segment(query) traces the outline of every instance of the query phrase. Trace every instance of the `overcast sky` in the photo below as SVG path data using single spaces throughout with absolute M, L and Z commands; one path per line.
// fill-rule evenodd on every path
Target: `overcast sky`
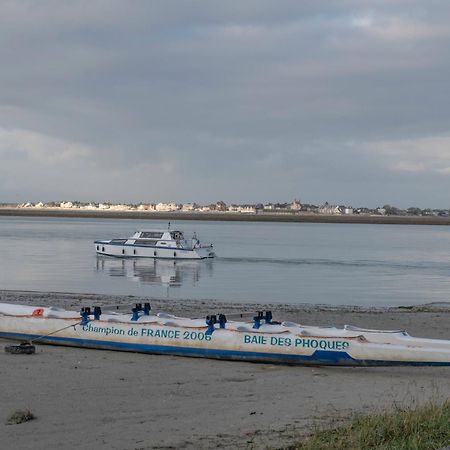
M 0 202 L 68 200 L 132 202 L 189 201 L 207 203 L 223 199 L 227 203 L 290 201 L 295 197 L 306 203 L 331 203 L 376 207 L 387 203 L 402 207 L 450 207 L 450 1 L 384 1 L 282 1 L 210 1 L 26 1 L 1 1 L 0 6 Z

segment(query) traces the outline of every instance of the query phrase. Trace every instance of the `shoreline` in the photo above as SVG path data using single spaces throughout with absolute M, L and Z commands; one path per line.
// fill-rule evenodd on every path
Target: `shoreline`
M 315 223 L 365 224 L 414 225 L 450 225 L 450 217 L 408 216 L 386 216 L 364 215 L 326 215 L 310 213 L 264 213 L 252 214 L 225 212 L 211 212 L 207 213 L 199 212 L 166 212 L 124 211 L 107 211 L 48 209 L 14 208 L 0 208 L 0 216 L 33 217 L 78 218 L 91 218 L 157 220 L 189 220 L 247 222 Z
M 278 448 L 290 445 L 317 426 L 329 426 L 344 421 L 355 412 L 365 413 L 450 397 L 450 367 L 377 367 L 363 368 L 293 366 L 133 353 L 44 345 L 38 345 L 36 355 L 11 355 L 0 351 L 0 372 L 5 389 L 1 391 L 2 414 L 0 432 L 5 447 L 26 449 L 43 448 L 91 448 L 144 449 L 167 448 L 204 449 L 216 447 L 233 449 L 264 448 Z M 449 339 L 448 326 L 450 311 L 447 304 L 433 304 L 410 308 L 332 307 L 325 305 L 273 305 L 264 305 L 264 309 L 272 309 L 275 320 L 289 320 L 304 324 L 342 326 L 345 322 L 365 328 L 406 329 L 411 335 Z M 58 306 L 71 309 L 97 304 L 128 305 L 148 299 L 142 297 L 1 290 L 0 302 Z M 219 312 L 232 315 L 241 311 L 252 312 L 261 305 L 186 300 L 171 301 L 152 299 L 153 309 L 194 317 Z M 28 408 L 36 415 L 36 420 L 20 425 L 5 425 L 6 418 L 12 411 Z M 0 340 L 3 346 L 12 341 Z
M 127 305 L 131 307 L 136 303 L 150 302 L 157 309 L 172 308 L 177 315 L 184 310 L 186 313 L 199 312 L 221 309 L 233 313 L 246 311 L 250 314 L 256 311 L 269 309 L 283 313 L 309 313 L 315 311 L 334 313 L 371 313 L 375 314 L 388 313 L 415 313 L 419 312 L 442 313 L 450 313 L 450 302 L 433 302 L 416 305 L 387 306 L 377 305 L 372 306 L 364 305 L 341 305 L 306 303 L 272 303 L 234 302 L 229 300 L 181 298 L 175 299 L 159 299 L 146 296 L 115 294 L 105 294 L 78 292 L 44 291 L 5 289 L 0 289 L 0 301 L 7 303 L 14 302 L 21 299 L 27 304 L 36 304 L 42 301 L 42 306 L 53 306 L 66 308 L 70 307 L 95 306 L 107 307 L 116 305 L 122 307 Z

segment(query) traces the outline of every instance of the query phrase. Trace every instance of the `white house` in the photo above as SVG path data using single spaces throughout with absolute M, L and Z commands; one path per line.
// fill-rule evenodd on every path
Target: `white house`
M 156 209 L 156 205 L 154 204 L 143 204 L 141 203 L 137 208 L 137 210 L 142 211 L 155 211 Z
M 340 210 L 339 206 L 333 205 L 331 205 L 327 203 L 326 203 L 318 208 L 318 212 L 321 214 L 334 215 L 338 214 L 337 215 L 341 214 L 341 210 Z
M 182 211 L 193 211 L 197 208 L 196 207 L 195 203 L 186 203 L 182 205 Z
M 97 208 L 96 204 L 90 203 L 86 205 L 82 205 L 80 208 L 80 209 L 89 210 L 96 210 Z
M 232 205 L 228 207 L 228 211 L 232 212 L 247 213 L 256 213 L 256 209 L 254 206 L 248 205 Z
M 245 213 L 256 213 L 256 208 L 253 206 L 247 205 L 243 205 L 240 209 L 240 211 L 238 212 Z
M 115 205 L 111 205 L 109 209 L 112 210 L 119 211 L 123 211 L 130 210 L 131 208 L 130 206 L 123 204 L 117 204 Z
M 164 203 L 161 202 L 156 205 L 156 211 L 174 211 L 178 210 L 178 206 L 176 203 L 172 202 Z

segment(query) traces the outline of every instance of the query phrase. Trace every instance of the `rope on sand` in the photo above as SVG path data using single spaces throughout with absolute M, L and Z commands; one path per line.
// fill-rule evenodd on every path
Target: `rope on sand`
M 5 352 L 13 354 L 35 354 L 35 346 L 33 343 L 60 332 L 72 327 L 76 330 L 76 326 L 82 324 L 79 321 L 74 324 L 71 324 L 60 329 L 56 330 L 44 335 L 41 335 L 35 338 L 28 341 L 29 342 L 24 342 L 18 345 L 9 345 L 5 347 Z
M 81 323 L 82 322 L 78 321 L 74 324 L 71 324 L 60 329 L 54 331 L 50 333 L 43 335 L 37 337 L 28 341 L 29 343 L 30 344 L 31 344 L 46 337 L 50 336 L 65 330 L 69 328 L 73 327 L 75 331 L 77 325 L 80 325 Z

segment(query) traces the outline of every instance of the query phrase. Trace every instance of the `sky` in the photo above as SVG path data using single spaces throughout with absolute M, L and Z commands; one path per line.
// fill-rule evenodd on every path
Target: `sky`
M 305 203 L 328 203 L 375 207 L 384 205 L 450 208 L 450 1 L 283 0 L 123 1 L 0 0 L 0 202 L 51 201 L 67 200 L 157 203 L 161 201 L 246 203 L 290 201 L 296 197 Z

